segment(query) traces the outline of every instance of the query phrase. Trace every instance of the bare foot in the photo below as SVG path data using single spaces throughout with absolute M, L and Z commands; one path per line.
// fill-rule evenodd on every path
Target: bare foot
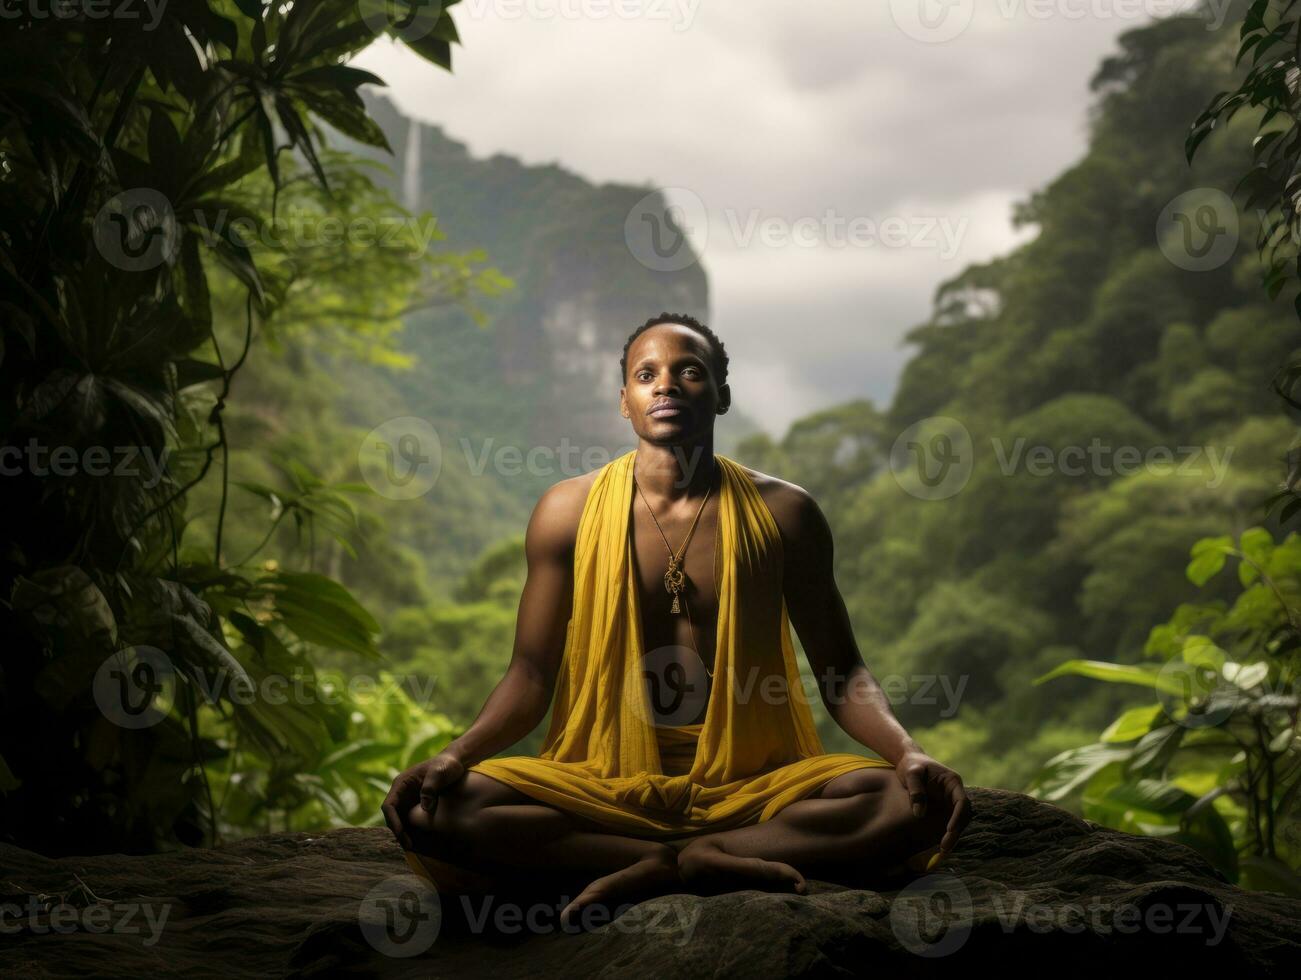
M 756 857 L 743 857 L 727 853 L 718 843 L 695 841 L 679 854 L 679 867 L 683 881 L 699 894 L 709 895 L 745 889 L 755 889 L 772 892 L 806 894 L 807 886 L 803 875 L 790 864 Z
M 642 859 L 626 868 L 597 879 L 590 884 L 560 912 L 562 925 L 567 926 L 579 917 L 583 909 L 596 903 L 613 910 L 617 905 L 645 899 L 672 892 L 681 886 L 676 855 L 670 848 Z

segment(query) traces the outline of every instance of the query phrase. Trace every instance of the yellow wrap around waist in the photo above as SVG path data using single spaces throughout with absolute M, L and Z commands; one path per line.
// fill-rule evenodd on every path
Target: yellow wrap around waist
M 590 489 L 580 519 L 575 552 L 573 605 L 549 728 L 539 755 L 488 759 L 470 767 L 537 800 L 630 836 L 667 840 L 761 822 L 845 772 L 889 763 L 856 754 L 823 752 L 796 664 L 782 587 L 782 543 L 778 527 L 752 480 L 737 462 L 716 453 L 721 472 L 716 542 L 718 602 L 714 678 L 703 723 L 674 730 L 655 725 L 641 668 L 643 649 L 638 593 L 629 524 L 636 451 L 630 451 L 603 466 Z

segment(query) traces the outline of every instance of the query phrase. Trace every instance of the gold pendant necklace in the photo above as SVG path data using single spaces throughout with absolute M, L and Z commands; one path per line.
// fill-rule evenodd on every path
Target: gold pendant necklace
M 683 560 L 696 526 L 712 489 L 712 481 L 693 520 L 682 545 L 675 554 L 654 513 L 634 475 L 633 482 L 666 546 L 669 556 L 668 567 L 664 576 L 665 589 L 674 597 L 669 611 L 674 614 L 681 614 L 680 598 L 685 593 L 686 577 L 682 569 Z M 694 645 L 695 641 L 694 626 L 688 609 L 687 614 Z M 714 673 L 705 665 L 706 674 L 712 679 Z M 703 666 L 704 662 L 697 649 L 695 651 Z

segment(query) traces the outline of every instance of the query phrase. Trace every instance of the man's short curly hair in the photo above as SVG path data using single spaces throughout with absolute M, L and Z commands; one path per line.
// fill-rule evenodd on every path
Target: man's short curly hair
M 720 387 L 727 382 L 728 356 L 723 343 L 710 328 L 690 315 L 663 312 L 657 316 L 652 317 L 636 329 L 628 338 L 624 346 L 620 362 L 621 384 L 626 383 L 628 353 L 634 341 L 649 328 L 664 323 L 673 323 L 688 327 L 705 338 L 710 349 L 716 383 Z

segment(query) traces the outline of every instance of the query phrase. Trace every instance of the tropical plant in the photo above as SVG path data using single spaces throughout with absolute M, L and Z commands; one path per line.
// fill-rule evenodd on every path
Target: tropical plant
M 1253 110 L 1256 134 L 1251 143 L 1252 165 L 1235 188 L 1235 194 L 1245 194 L 1243 207 L 1258 214 L 1256 245 L 1262 264 L 1262 284 L 1272 300 L 1292 281 L 1301 280 L 1301 15 L 1296 0 L 1252 0 L 1241 24 L 1235 65 L 1246 63 L 1250 66 L 1235 88 L 1217 93 L 1191 126 L 1185 142 L 1185 153 L 1190 164 L 1199 148 L 1217 127 L 1222 129 L 1245 107 Z M 1301 511 L 1301 441 L 1294 439 L 1287 451 L 1287 468 L 1282 486 L 1266 501 L 1268 514 L 1279 507 L 1282 524 Z M 1279 367 L 1271 383 L 1275 392 L 1291 410 L 1301 411 L 1301 355 L 1295 355 Z M 1301 318 L 1301 291 L 1294 298 L 1295 313 Z
M 0 682 L 0 777 L 6 838 L 46 852 L 138 851 L 215 839 L 229 819 L 220 817 L 208 771 L 247 774 L 255 759 L 266 766 L 268 789 L 255 805 L 247 788 L 229 804 L 240 814 L 295 808 L 288 772 L 315 773 L 318 791 L 358 793 L 364 768 L 344 769 L 344 759 L 364 755 L 362 723 L 322 702 L 311 651 L 327 647 L 378 662 L 376 621 L 341 585 L 320 573 L 255 562 L 256 551 L 229 561 L 223 545 L 231 486 L 225 408 L 255 340 L 280 323 L 306 330 L 318 324 L 295 300 L 301 287 L 342 258 L 372 263 L 377 290 L 389 290 L 381 310 L 369 311 L 370 293 L 317 316 L 347 345 L 369 347 L 408 303 L 463 299 L 476 285 L 468 262 L 422 253 L 400 263 L 384 250 L 313 252 L 259 235 L 308 173 L 318 185 L 317 214 L 340 216 L 356 201 L 383 208 L 360 169 L 323 147 L 329 128 L 368 145 L 389 149 L 357 91 L 381 80 L 342 62 L 382 34 L 391 34 L 446 70 L 457 34 L 445 1 L 422 23 L 389 20 L 382 0 L 317 0 L 265 5 L 257 0 L 173 0 L 150 10 L 150 20 L 120 18 L 95 8 L 10 11 L 0 49 L 0 414 L 7 495 L 0 560 L 0 614 L 7 639 Z M 311 537 L 319 526 L 345 543 L 356 533 L 355 485 L 327 485 L 301 464 L 290 464 L 288 491 L 250 484 L 244 488 L 292 519 Z M 191 494 L 219 475 L 219 504 L 205 536 L 191 533 Z M 273 678 L 300 677 L 304 695 L 285 705 L 245 696 Z M 220 300 L 226 282 L 239 283 L 241 326 L 233 332 Z M 395 728 L 431 745 L 441 722 Z
M 1244 530 L 1236 545 L 1230 535 L 1199 540 L 1185 573 L 1198 587 L 1208 584 L 1235 557 L 1241 592 L 1232 603 L 1181 604 L 1168 622 L 1152 628 L 1143 653 L 1155 662 L 1126 664 L 1072 658 L 1034 680 L 1036 685 L 1068 674 L 1148 688 L 1156 700 L 1126 710 L 1091 744 L 1067 750 L 1050 759 L 1029 788 L 1031 794 L 1054 802 L 1078 793 L 1084 817 L 1129 832 L 1171 838 L 1195 848 L 1238 884 L 1301 895 L 1301 738 L 1298 732 L 1298 695 L 1301 691 L 1301 651 L 1296 610 L 1301 603 L 1301 539 L 1294 532 L 1278 545 L 1262 527 Z

